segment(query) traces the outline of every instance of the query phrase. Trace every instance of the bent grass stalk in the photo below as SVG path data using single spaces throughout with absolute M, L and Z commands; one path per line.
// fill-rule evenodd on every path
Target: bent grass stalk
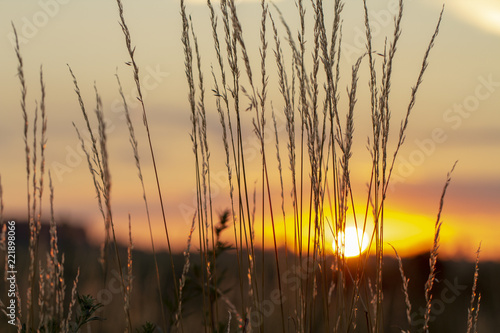
M 165 232 L 170 259 L 170 265 L 171 265 L 176 297 L 178 298 L 177 281 L 173 259 L 169 234 L 166 219 L 166 217 L 162 194 L 157 167 L 148 121 L 146 109 L 144 102 L 141 85 L 139 77 L 139 68 L 135 60 L 135 47 L 132 46 L 131 35 L 125 20 L 124 15 L 123 6 L 121 0 L 117 0 L 118 10 L 119 10 L 120 24 L 125 40 L 126 46 L 130 59 L 130 64 L 133 69 L 133 75 L 137 90 L 138 98 L 141 105 L 144 126 L 146 130 L 147 138 L 153 166 L 162 216 Z M 164 321 L 165 328 L 166 330 L 166 324 Z
M 116 238 L 111 206 L 111 178 L 109 164 L 107 145 L 107 137 L 101 99 L 98 93 L 96 85 L 95 87 L 94 85 L 96 98 L 96 107 L 95 111 L 98 123 L 98 129 L 100 150 L 103 166 L 103 174 L 99 175 L 101 176 L 102 193 L 105 204 L 106 221 L 106 225 L 109 225 L 111 229 L 113 240 L 116 260 L 120 275 L 120 280 L 122 288 L 122 293 L 125 301 L 125 295 L 126 287 L 122 267 L 121 260 L 119 256 L 118 245 Z M 131 319 L 129 310 L 125 305 L 124 309 L 129 332 L 132 331 Z
M 91 174 L 97 195 L 99 208 L 103 218 L 105 227 L 105 242 L 102 260 L 104 270 L 104 281 L 106 281 L 107 266 L 106 262 L 107 250 L 107 244 L 111 234 L 114 246 L 115 258 L 119 271 L 122 296 L 124 297 L 124 302 L 126 302 L 126 297 L 125 293 L 126 289 L 121 260 L 119 254 L 115 231 L 111 205 L 111 178 L 107 147 L 107 137 L 101 98 L 98 92 L 96 85 L 94 85 L 96 103 L 95 114 L 97 119 L 98 129 L 97 137 L 93 135 L 90 123 L 81 94 L 76 77 L 69 66 L 68 67 L 73 79 L 75 89 L 79 102 L 92 142 L 92 157 L 86 146 L 84 141 L 76 125 L 73 124 L 82 147 L 87 159 L 89 170 Z M 130 313 L 128 308 L 124 305 L 124 309 L 127 320 L 126 320 L 129 332 L 132 332 L 132 327 Z M 97 170 L 92 166 L 97 163 Z
M 137 139 L 136 139 L 134 127 L 131 119 L 129 110 L 118 74 L 116 74 L 117 83 L 119 88 L 119 93 L 122 100 L 129 132 L 129 138 L 132 148 L 139 179 L 141 184 L 142 192 L 148 224 L 149 232 L 155 267 L 158 292 L 160 307 L 162 315 L 163 326 L 167 328 L 166 323 L 165 314 L 162 296 L 162 291 L 161 286 L 159 269 L 156 251 L 154 241 L 149 208 L 144 181 L 140 159 Z

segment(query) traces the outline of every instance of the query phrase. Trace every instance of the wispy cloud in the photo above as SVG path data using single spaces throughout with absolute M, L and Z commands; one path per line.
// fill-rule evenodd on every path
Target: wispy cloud
M 464 21 L 468 23 L 491 33 L 500 34 L 500 2 L 497 0 L 454 0 L 446 2 L 446 6 L 447 10 L 456 15 Z M 436 3 L 436 1 L 432 1 L 432 3 Z

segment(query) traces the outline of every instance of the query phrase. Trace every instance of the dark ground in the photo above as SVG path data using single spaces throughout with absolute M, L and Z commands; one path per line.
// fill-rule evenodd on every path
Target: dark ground
M 60 225 L 58 229 L 60 251 L 65 254 L 66 303 L 79 266 L 80 270 L 78 289 L 80 294 L 89 294 L 105 305 L 97 314 L 106 319 L 100 322 L 95 321 L 80 332 L 124 332 L 125 324 L 118 270 L 110 267 L 108 277 L 105 282 L 98 260 L 100 249 L 90 245 L 82 228 Z M 437 260 L 437 279 L 433 292 L 433 301 L 431 311 L 431 332 L 449 333 L 466 332 L 467 311 L 470 301 L 474 270 L 474 263 L 457 261 L 441 261 Z M 162 324 L 158 297 L 154 262 L 152 254 L 133 250 L 133 287 L 131 313 L 132 324 L 138 328 L 147 321 Z M 500 323 L 500 262 L 480 262 L 478 290 L 481 295 L 478 332 L 498 332 Z M 408 329 L 402 284 L 396 260 L 388 256 L 384 262 L 384 332 L 399 332 L 403 329 Z M 428 253 L 411 258 L 404 258 L 403 263 L 406 275 L 410 278 L 409 294 L 412 305 L 412 323 L 411 332 L 419 332 L 423 322 L 424 296 L 424 287 L 429 271 Z M 202 302 L 195 276 L 190 274 L 184 291 L 183 312 L 184 332 L 199 332 L 202 322 Z M 229 251 L 221 256 L 217 263 L 219 272 L 224 272 L 219 285 L 237 309 L 241 309 L 239 285 L 235 253 Z M 27 250 L 29 235 L 27 225 L 17 224 L 17 276 L 23 299 L 25 295 L 29 257 Z M 174 303 L 173 277 L 170 267 L 170 259 L 166 253 L 158 253 L 158 259 L 166 312 L 173 313 Z M 273 290 L 277 289 L 277 279 L 274 253 L 265 253 L 265 291 L 263 299 L 271 299 Z M 264 332 L 281 332 L 281 320 L 278 305 L 268 313 L 269 320 L 265 322 Z M 48 226 L 43 226 L 41 237 L 41 262 L 45 262 L 46 245 L 48 241 Z M 227 305 L 219 300 L 218 307 L 220 323 L 227 323 L 228 316 Z M 181 276 L 184 259 L 182 253 L 174 256 L 177 279 Z M 5 315 L 0 313 L 0 332 L 15 332 L 7 322 Z M 313 331 L 324 332 L 324 318 L 315 315 Z M 193 245 L 191 257 L 191 268 L 199 267 L 200 257 Z M 0 282 L 0 298 L 4 303 L 8 300 L 6 285 L 3 278 Z M 256 264 L 259 282 L 262 275 L 262 254 L 256 253 Z M 363 311 L 359 309 L 359 331 L 364 332 Z M 281 271 L 283 284 L 290 283 L 284 266 Z M 126 248 L 120 247 L 122 261 L 126 261 Z M 236 323 L 233 315 L 231 332 L 236 332 Z M 293 325 L 288 321 L 287 332 L 293 332 Z M 285 300 L 285 313 L 291 304 Z M 0 262 L 3 271 L 5 266 L 3 257 Z M 373 276 L 371 266 L 367 275 Z M 115 254 L 111 253 L 109 258 L 113 260 Z M 321 296 L 321 286 L 317 286 Z

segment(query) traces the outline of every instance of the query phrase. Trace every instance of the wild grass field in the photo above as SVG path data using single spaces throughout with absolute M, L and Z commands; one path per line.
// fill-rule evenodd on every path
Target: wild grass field
M 3 276 L 0 286 L 1 332 L 426 332 L 493 332 L 498 326 L 498 287 L 494 281 L 499 266 L 489 263 L 480 268 L 480 243 L 475 262 L 439 261 L 440 237 L 447 194 L 457 162 L 442 166 L 442 190 L 436 194 L 433 242 L 429 252 L 413 258 L 400 258 L 398 249 L 385 241 L 384 232 L 392 176 L 399 154 L 403 151 L 413 115 L 440 30 L 445 9 L 436 12 L 425 49 L 420 50 L 421 65 L 413 69 L 414 81 L 404 108 L 393 108 L 393 78 L 405 11 L 404 0 L 398 1 L 391 32 L 382 45 L 375 45 L 367 0 L 363 0 L 364 34 L 365 49 L 351 66 L 342 61 L 344 1 L 296 0 L 297 30 L 288 24 L 290 18 L 280 11 L 280 3 L 260 1 L 259 31 L 246 31 L 235 0 L 207 1 L 210 26 L 201 28 L 190 16 L 190 8 L 180 0 L 181 36 L 183 51 L 187 102 L 190 134 L 178 140 L 192 140 L 192 179 L 197 193 L 188 234 L 172 233 L 172 221 L 167 218 L 162 174 L 170 171 L 157 167 L 164 143 L 155 141 L 150 126 L 150 115 L 134 37 L 134 27 L 127 19 L 127 6 L 116 0 L 117 16 L 123 35 L 123 47 L 129 55 L 126 63 L 140 110 L 132 109 L 121 82 L 124 72 L 116 73 L 116 88 L 123 104 L 129 142 L 137 176 L 128 181 L 139 183 L 146 219 L 137 219 L 129 213 L 128 221 L 116 221 L 113 176 L 116 166 L 109 163 L 111 154 L 105 109 L 97 83 L 92 98 L 86 98 L 75 70 L 68 64 L 69 81 L 82 117 L 73 123 L 89 172 L 88 186 L 95 188 L 96 203 L 104 225 L 100 249 L 86 241 L 84 229 L 67 226 L 55 218 L 57 187 L 46 167 L 48 124 L 58 121 L 48 116 L 43 68 L 39 73 L 40 97 L 33 112 L 28 106 L 25 58 L 14 23 L 20 105 L 18 113 L 25 127 L 17 139 L 24 140 L 26 187 L 26 216 L 4 219 L 1 200 L 2 237 L 1 241 Z M 227 202 L 223 208 L 214 204 L 213 163 L 224 164 Z M 151 240 L 149 252 L 134 249 L 134 226 L 147 231 Z M 365 162 L 352 167 L 358 140 L 366 140 Z M 353 187 L 353 179 L 363 178 L 367 185 L 362 194 Z M 211 29 L 212 40 L 198 40 L 197 30 Z M 250 153 L 245 139 L 250 135 L 257 138 L 257 148 Z M 249 48 L 246 38 L 258 35 L 258 51 Z M 182 237 L 186 249 L 179 254 L 171 244 Z M 369 132 L 357 133 L 358 122 L 369 123 Z M 162 227 L 162 245 L 155 241 L 159 223 Z M 358 99 L 366 99 L 368 108 L 359 111 Z M 128 243 L 118 242 L 117 234 L 128 234 Z M 216 124 L 218 136 L 211 138 Z M 46 201 L 51 211 L 42 210 Z

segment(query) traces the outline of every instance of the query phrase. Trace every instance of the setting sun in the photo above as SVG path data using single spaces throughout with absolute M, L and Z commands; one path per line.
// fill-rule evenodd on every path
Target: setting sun
M 344 252 L 344 257 L 353 257 L 358 256 L 367 249 L 369 242 L 368 235 L 361 230 L 355 227 L 351 226 L 352 227 L 346 227 L 345 232 L 345 238 L 343 232 L 339 232 L 338 240 L 333 240 L 332 244 L 332 248 L 335 253 L 337 246 L 336 242 L 340 244 L 345 243 Z

